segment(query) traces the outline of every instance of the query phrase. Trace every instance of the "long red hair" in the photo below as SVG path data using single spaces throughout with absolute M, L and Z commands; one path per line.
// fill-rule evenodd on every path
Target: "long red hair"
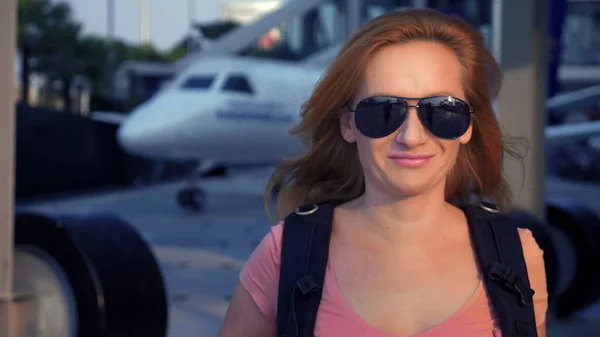
M 485 198 L 504 208 L 510 204 L 510 191 L 502 174 L 504 154 L 508 154 L 523 159 L 518 151 L 511 149 L 505 141 L 492 107 L 492 100 L 497 94 L 501 84 L 501 71 L 493 56 L 487 49 L 480 33 L 467 23 L 458 18 L 446 15 L 430 9 L 412 9 L 403 11 L 392 12 L 378 17 L 366 24 L 348 40 L 316 86 L 310 98 L 304 105 L 301 112 L 302 120 L 291 132 L 302 138 L 307 148 L 306 154 L 299 158 L 287 161 L 278 166 L 266 187 L 265 206 L 268 213 L 272 188 L 281 185 L 277 200 L 277 217 L 284 216 L 302 204 L 326 201 L 345 202 L 356 198 L 364 193 L 364 176 L 355 145 L 347 142 L 340 136 L 339 117 L 345 110 L 345 104 L 358 88 L 371 55 L 384 46 L 418 40 L 432 41 L 442 44 L 455 52 L 463 68 L 463 85 L 467 100 L 476 112 L 472 117 L 473 130 L 471 140 L 459 150 L 457 161 L 447 180 L 446 187 L 446 199 L 456 204 L 467 202 L 474 196 L 480 200 Z

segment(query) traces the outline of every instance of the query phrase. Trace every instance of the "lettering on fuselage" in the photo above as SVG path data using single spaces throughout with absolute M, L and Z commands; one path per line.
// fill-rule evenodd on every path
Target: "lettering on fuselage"
M 284 104 L 273 102 L 260 102 L 236 100 L 229 100 L 224 107 L 217 109 L 215 116 L 217 120 L 250 120 L 276 122 L 291 122 L 293 118 L 292 114 L 287 110 Z

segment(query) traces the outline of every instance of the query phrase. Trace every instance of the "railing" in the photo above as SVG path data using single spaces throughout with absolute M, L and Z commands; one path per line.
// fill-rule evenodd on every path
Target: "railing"
M 583 122 L 564 124 L 565 125 L 550 126 L 545 129 L 546 141 L 550 144 L 555 144 L 569 142 L 575 142 L 586 139 L 593 136 L 600 136 L 600 121 L 590 121 L 588 122 Z
M 559 94 L 547 100 L 546 105 L 547 110 L 559 115 L 563 115 L 573 110 L 589 108 L 600 101 L 600 85 L 595 85 L 593 86 L 563 94 Z
M 551 112 L 558 117 L 563 116 L 574 110 L 583 109 L 597 105 L 600 100 L 600 85 L 597 85 L 575 91 L 557 95 L 547 100 L 546 105 L 547 112 Z M 581 141 L 593 136 L 600 136 L 600 121 L 588 121 L 584 122 L 571 123 L 553 126 L 549 126 L 545 129 L 546 141 L 551 144 Z

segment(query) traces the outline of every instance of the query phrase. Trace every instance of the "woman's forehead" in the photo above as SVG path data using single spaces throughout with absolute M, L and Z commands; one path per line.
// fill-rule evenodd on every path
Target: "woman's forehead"
M 436 93 L 442 93 L 459 96 L 462 92 L 462 68 L 455 54 L 447 48 L 437 43 L 427 42 L 412 42 L 410 43 L 394 45 L 383 48 L 373 55 L 367 64 L 360 91 L 371 94 L 384 94 L 411 97 L 431 96 Z

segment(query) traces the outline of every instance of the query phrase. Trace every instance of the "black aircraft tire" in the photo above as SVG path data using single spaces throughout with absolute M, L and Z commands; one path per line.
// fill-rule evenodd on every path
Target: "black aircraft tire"
M 50 216 L 29 213 L 15 215 L 15 248 L 24 247 L 34 247 L 45 252 L 55 260 L 68 279 L 76 304 L 77 336 L 112 337 L 138 336 L 153 337 L 165 337 L 167 333 L 168 307 L 165 286 L 161 272 L 153 253 L 143 239 L 130 225 L 115 217 L 108 215 L 84 215 Z
M 204 208 L 205 200 L 205 195 L 202 189 L 193 187 L 185 187 L 178 191 L 177 196 L 177 202 L 179 206 L 188 211 L 196 213 L 202 212 Z
M 556 300 L 556 315 L 563 318 L 567 317 L 579 310 L 597 301 L 600 297 L 600 269 L 598 263 L 600 259 L 600 250 L 598 246 L 600 242 L 600 219 L 590 210 L 569 200 L 561 199 L 555 199 L 548 202 L 546 210 L 548 222 L 567 236 L 573 244 L 577 260 L 577 267 L 572 281 Z
M 549 301 L 553 301 L 555 297 L 559 278 L 561 271 L 559 267 L 559 263 L 557 254 L 557 250 L 549 232 L 548 225 L 544 224 L 540 219 L 532 214 L 522 210 L 514 210 L 510 215 L 510 216 L 520 228 L 530 229 L 537 243 L 544 252 L 544 261 L 546 273 L 547 285 L 547 289 L 549 296 Z

